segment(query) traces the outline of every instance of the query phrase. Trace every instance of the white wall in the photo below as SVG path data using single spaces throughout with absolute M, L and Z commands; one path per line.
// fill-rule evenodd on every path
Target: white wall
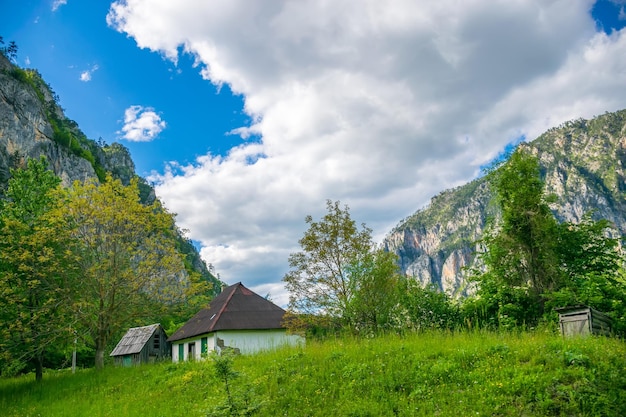
M 216 337 L 223 340 L 225 346 L 239 349 L 242 354 L 254 353 L 263 350 L 269 350 L 278 348 L 284 346 L 295 346 L 299 344 L 304 344 L 304 339 L 296 335 L 287 335 L 285 329 L 277 329 L 275 330 L 242 330 L 220 331 L 216 332 Z
M 207 337 L 207 352 L 209 353 L 215 349 L 215 333 L 210 333 L 212 334 L 202 335 L 198 338 L 182 340 L 172 343 L 172 361 L 175 363 L 181 360 L 189 360 L 189 344 L 195 344 L 195 355 L 194 360 L 202 359 L 201 345 L 201 341 L 202 337 Z M 179 358 L 179 345 L 183 344 L 183 358 Z
M 210 352 L 217 348 L 217 338 L 223 339 L 225 346 L 239 349 L 242 354 L 248 354 L 257 352 L 263 350 L 269 350 L 278 348 L 286 345 L 290 346 L 303 345 L 306 340 L 300 336 L 294 335 L 287 335 L 285 329 L 277 329 L 275 330 L 244 330 L 220 331 L 199 336 L 195 338 L 178 341 L 172 344 L 172 361 L 176 363 L 180 360 L 188 360 L 189 344 L 195 344 L 195 359 L 201 359 L 201 337 L 207 337 L 207 351 Z M 179 358 L 179 345 L 183 345 L 184 358 Z

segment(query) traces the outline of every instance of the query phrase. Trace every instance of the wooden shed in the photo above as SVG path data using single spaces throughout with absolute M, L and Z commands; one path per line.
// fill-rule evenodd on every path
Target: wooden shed
M 590 334 L 603 335 L 611 335 L 611 319 L 606 315 L 588 306 L 572 306 L 554 309 L 559 313 L 559 323 L 562 336 L 569 337 L 579 335 L 585 336 Z
M 115 358 L 115 365 L 129 366 L 137 364 L 154 362 L 158 359 L 171 358 L 171 345 L 167 340 L 167 336 L 163 328 L 159 323 L 147 326 L 139 327 L 129 329 L 119 342 L 110 355 Z

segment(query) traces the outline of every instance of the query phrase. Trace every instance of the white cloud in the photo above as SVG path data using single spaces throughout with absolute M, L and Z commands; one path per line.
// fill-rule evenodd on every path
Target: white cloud
M 63 5 L 67 4 L 67 0 L 53 0 L 51 8 L 53 12 L 54 12 L 59 9 L 59 7 L 63 6 Z
M 589 12 L 594 1 L 551 0 L 519 1 L 380 1 L 320 0 L 253 2 L 230 0 L 210 2 L 155 0 L 125 0 L 112 3 L 107 23 L 134 38 L 140 48 L 148 48 L 176 62 L 180 46 L 200 63 L 202 75 L 216 85 L 226 84 L 245 97 L 245 109 L 254 124 L 236 129 L 233 133 L 260 135 L 260 143 L 247 143 L 231 150 L 227 156 L 205 155 L 189 166 L 172 165 L 166 172 L 151 179 L 158 182 L 157 191 L 193 239 L 201 242 L 203 259 L 214 264 L 226 282 L 243 281 L 251 286 L 279 288 L 289 253 L 297 250 L 306 214 L 323 215 L 326 198 L 349 204 L 353 218 L 372 227 L 378 240 L 398 221 L 426 203 L 433 194 L 476 177 L 480 165 L 492 159 L 507 143 L 524 134 L 531 139 L 546 128 L 572 118 L 589 117 L 626 106 L 626 31 L 607 36 L 598 33 Z M 285 293 L 272 291 L 273 299 L 286 303 Z
M 93 65 L 91 69 L 86 70 L 81 73 L 79 79 L 84 82 L 89 82 L 90 80 L 91 82 L 92 74 L 99 69 L 99 65 Z
M 124 127 L 116 133 L 123 139 L 135 142 L 146 142 L 154 140 L 158 135 L 166 126 L 166 122 L 162 120 L 160 116 L 150 107 L 143 107 L 139 105 L 133 105 L 126 109 L 124 115 Z

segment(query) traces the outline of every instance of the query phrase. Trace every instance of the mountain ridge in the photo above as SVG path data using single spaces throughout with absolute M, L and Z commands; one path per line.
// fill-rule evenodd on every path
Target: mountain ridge
M 539 160 L 546 193 L 557 197 L 550 207 L 558 221 L 579 222 L 586 212 L 593 212 L 593 219 L 605 218 L 614 224 L 614 236 L 623 236 L 626 232 L 626 109 L 612 113 L 607 113 L 589 120 L 577 119 L 550 129 L 531 142 L 525 142 L 519 145 L 527 147 Z M 488 177 L 483 176 L 459 187 L 443 191 L 431 199 L 429 204 L 401 221 L 387 234 L 382 243 L 385 249 L 397 254 L 402 272 L 425 285 L 431 284 L 454 297 L 468 294 L 468 269 L 477 265 L 476 254 L 479 250 L 479 241 L 485 229 L 488 218 L 498 215 L 499 211 L 495 204 Z

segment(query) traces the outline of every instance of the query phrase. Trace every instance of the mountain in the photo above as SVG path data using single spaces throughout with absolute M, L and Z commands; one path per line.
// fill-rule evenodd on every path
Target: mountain
M 5 188 L 10 177 L 10 169 L 25 165 L 25 160 L 45 155 L 54 173 L 61 178 L 63 185 L 68 186 L 76 180 L 82 181 L 95 178 L 103 181 L 107 172 L 127 185 L 136 176 L 134 163 L 127 148 L 118 143 L 106 144 L 101 140 L 97 141 L 88 138 L 79 128 L 76 122 L 67 118 L 58 103 L 58 97 L 36 70 L 26 70 L 12 64 L 4 55 L 0 53 L 0 196 Z M 186 257 L 187 268 L 197 272 L 206 280 L 213 284 L 214 293 L 219 293 L 221 289 L 221 281 L 209 271 L 196 249 L 189 241 L 179 234 L 179 249 Z M 139 177 L 141 198 L 144 203 L 152 203 L 156 198 L 154 189 L 143 179 Z
M 623 236 L 626 232 L 626 110 L 608 113 L 590 120 L 578 119 L 549 130 L 533 141 L 519 145 L 528 147 L 539 160 L 546 193 L 555 195 L 557 200 L 549 205 L 558 221 L 578 222 L 586 212 L 593 212 L 593 219 L 604 218 L 613 223 L 615 236 Z M 468 293 L 467 271 L 463 268 L 476 265 L 477 241 L 481 238 L 488 218 L 499 215 L 487 177 L 481 177 L 463 186 L 443 192 L 432 198 L 428 205 L 402 221 L 388 233 L 383 242 L 384 248 L 399 255 L 402 271 L 418 280 L 423 284 L 433 284 L 446 293 L 456 296 L 462 296 Z

